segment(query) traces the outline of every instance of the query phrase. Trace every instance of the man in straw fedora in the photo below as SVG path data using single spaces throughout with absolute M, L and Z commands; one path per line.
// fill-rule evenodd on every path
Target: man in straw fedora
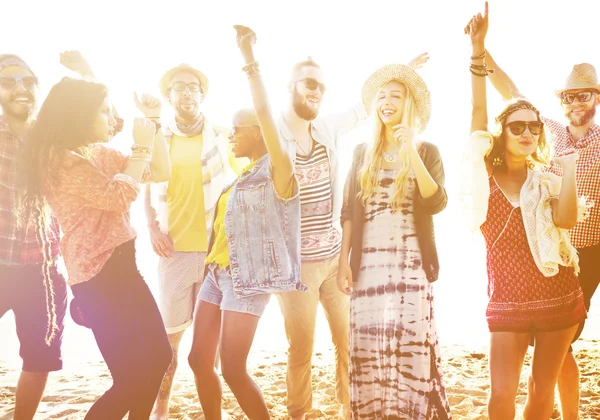
M 292 292 L 278 295 L 289 345 L 287 375 L 287 403 L 288 413 L 293 420 L 302 420 L 312 407 L 311 367 L 318 305 L 320 301 L 328 320 L 334 346 L 336 350 L 336 398 L 342 406 L 342 414 L 346 416 L 349 410 L 348 357 L 349 300 L 337 287 L 336 279 L 341 241 L 339 218 L 343 199 L 342 195 L 343 179 L 339 171 L 338 150 L 341 138 L 368 117 L 362 103 L 340 114 L 324 118 L 318 114 L 326 89 L 324 73 L 319 65 L 311 57 L 293 66 L 288 84 L 289 102 L 278 122 L 280 134 L 285 141 L 293 161 L 301 192 L 301 281 L 309 287 L 309 292 Z M 429 59 L 426 53 L 414 58 L 408 66 L 419 68 Z
M 145 206 L 150 237 L 154 252 L 159 256 L 158 271 L 158 303 L 173 351 L 173 360 L 166 374 L 159 392 L 152 416 L 152 420 L 167 420 L 170 394 L 174 376 L 178 363 L 178 349 L 185 330 L 191 325 L 197 296 L 202 281 L 207 248 L 209 227 L 219 194 L 234 175 L 230 166 L 237 163 L 229 158 L 228 143 L 223 129 L 213 126 L 203 113 L 201 105 L 209 90 L 209 80 L 203 72 L 187 64 L 181 64 L 167 71 L 160 80 L 160 93 L 172 108 L 173 114 L 162 126 L 168 145 L 172 171 L 172 176 L 168 183 L 148 185 L 146 189 Z M 161 101 L 145 94 L 136 105 L 146 117 L 158 122 L 161 116 Z
M 600 261 L 600 127 L 595 121 L 596 109 L 600 103 L 600 86 L 594 66 L 587 63 L 574 65 L 563 86 L 555 91 L 568 124 L 541 117 L 550 133 L 555 157 L 574 150 L 579 154 L 576 170 L 578 195 L 585 197 L 592 206 L 588 206 L 589 215 L 586 220 L 577 224 L 570 232 L 571 241 L 578 251 L 580 270 L 579 279 L 584 296 L 586 309 L 589 310 L 592 297 L 600 281 L 599 261 Z M 558 382 L 562 416 L 564 420 L 579 419 L 579 370 L 571 349 L 564 361 Z M 494 69 L 494 73 L 489 75 L 491 83 L 506 100 L 524 97 L 510 78 L 494 61 L 488 51 L 486 59 L 487 67 Z M 549 170 L 562 176 L 560 167 L 553 162 Z M 574 342 L 580 335 L 584 326 L 582 322 L 573 340 Z

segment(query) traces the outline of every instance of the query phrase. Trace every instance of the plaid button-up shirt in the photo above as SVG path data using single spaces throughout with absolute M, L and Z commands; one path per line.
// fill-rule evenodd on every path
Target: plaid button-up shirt
M 576 170 L 578 196 L 584 195 L 590 201 L 594 201 L 594 205 L 590 210 L 590 215 L 585 221 L 577 223 L 570 233 L 572 245 L 578 248 L 588 247 L 600 244 L 600 126 L 596 124 L 589 129 L 585 136 L 576 141 L 574 139 L 565 125 L 550 119 L 543 120 L 552 135 L 550 140 L 553 146 L 555 155 L 574 148 L 579 154 Z M 562 176 L 562 170 L 554 161 L 548 170 Z
M 43 262 L 43 254 L 37 239 L 36 229 L 34 225 L 19 228 L 16 218 L 16 208 L 19 193 L 17 184 L 18 176 L 17 160 L 19 151 L 22 145 L 22 139 L 11 131 L 7 123 L 0 116 L 0 263 L 17 264 L 37 264 Z M 51 224 L 51 229 L 49 233 L 52 257 L 56 257 L 59 252 L 59 229 L 58 224 L 53 217 Z

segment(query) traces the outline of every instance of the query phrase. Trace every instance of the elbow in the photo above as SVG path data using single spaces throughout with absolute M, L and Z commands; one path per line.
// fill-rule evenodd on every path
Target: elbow
M 554 223 L 557 227 L 568 230 L 572 229 L 576 226 L 577 222 L 577 217 L 576 215 L 573 217 L 554 217 Z

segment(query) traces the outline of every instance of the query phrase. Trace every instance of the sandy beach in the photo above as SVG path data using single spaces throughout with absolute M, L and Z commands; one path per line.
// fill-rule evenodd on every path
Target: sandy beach
M 465 272 L 464 262 L 449 255 L 443 263 L 445 275 L 435 285 L 437 322 L 441 343 L 445 382 L 454 419 L 477 420 L 486 419 L 489 384 L 487 355 L 489 335 L 485 322 L 486 283 L 485 278 L 485 259 L 482 249 L 474 241 L 472 250 L 469 243 L 464 241 L 463 250 L 470 253 L 473 262 L 467 274 L 460 277 L 452 274 Z M 111 384 L 111 378 L 98 350 L 91 331 L 77 325 L 67 315 L 63 345 L 64 370 L 51 374 L 36 420 L 51 419 L 74 420 L 83 419 L 88 408 Z M 263 391 L 273 419 L 286 419 L 286 392 L 285 379 L 287 343 L 282 319 L 277 302 L 273 297 L 260 321 L 249 362 L 249 370 Z M 573 345 L 581 371 L 581 420 L 600 420 L 600 298 L 596 295 L 582 338 Z M 313 408 L 309 419 L 335 419 L 339 409 L 335 399 L 334 354 L 326 319 L 323 312 L 319 309 L 313 361 Z M 0 420 L 12 419 L 14 392 L 21 366 L 12 311 L 0 319 Z M 188 420 L 203 419 L 191 370 L 187 364 L 187 357 L 191 344 L 191 332 L 187 331 L 182 342 L 180 352 L 180 367 L 176 376 L 169 419 Z M 155 287 L 156 259 L 145 245 L 146 239 L 143 229 L 139 229 L 138 250 L 138 265 L 151 288 Z M 225 385 L 223 399 L 223 410 L 233 419 L 245 419 L 233 395 Z M 531 350 L 523 368 L 517 402 L 518 418 L 520 418 L 526 396 Z M 441 247 L 452 246 L 444 243 L 444 238 L 453 238 L 449 230 L 442 238 Z M 559 412 L 555 410 L 554 419 L 560 418 Z

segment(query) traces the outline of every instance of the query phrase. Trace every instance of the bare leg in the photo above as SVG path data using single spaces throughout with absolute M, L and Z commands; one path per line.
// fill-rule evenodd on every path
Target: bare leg
M 178 352 L 180 343 L 185 331 L 185 330 L 176 333 L 167 335 L 172 348 L 173 353 L 173 357 L 170 365 L 161 384 L 161 385 L 150 420 L 167 420 L 170 396 L 174 377 L 178 364 Z
M 558 331 L 535 333 L 535 340 L 534 353 L 532 361 L 532 372 L 529 381 L 528 396 L 523 415 L 524 420 L 543 419 L 550 418 L 553 410 L 554 390 L 558 380 L 559 374 L 570 344 L 579 325 Z
M 578 366 L 572 352 L 568 352 L 563 364 L 558 381 L 558 387 L 560 399 L 561 413 L 561 420 L 579 420 L 579 388 L 580 378 Z
M 14 420 L 29 420 L 33 419 L 43 395 L 44 390 L 48 379 L 48 372 L 30 372 L 22 371 L 17 386 L 15 398 L 16 402 L 15 407 L 15 413 Z
M 490 420 L 512 420 L 515 416 L 515 403 L 523 361 L 529 344 L 530 333 L 495 332 L 491 333 L 490 354 L 490 369 L 491 393 L 488 405 L 488 413 Z
M 254 337 L 258 322 L 260 318 L 254 315 L 230 311 L 223 311 L 223 327 L 220 351 L 223 376 L 237 400 L 240 406 L 250 420 L 258 420 L 269 419 L 269 413 L 261 391 L 257 385 L 248 374 L 246 365 L 248 356 Z
M 216 354 L 219 342 L 221 325 L 221 311 L 219 306 L 199 299 L 195 309 L 193 328 L 193 339 L 192 348 L 188 360 L 194 373 L 196 386 L 203 412 L 206 420 L 222 420 L 221 403 L 222 391 L 220 379 L 215 367 Z

